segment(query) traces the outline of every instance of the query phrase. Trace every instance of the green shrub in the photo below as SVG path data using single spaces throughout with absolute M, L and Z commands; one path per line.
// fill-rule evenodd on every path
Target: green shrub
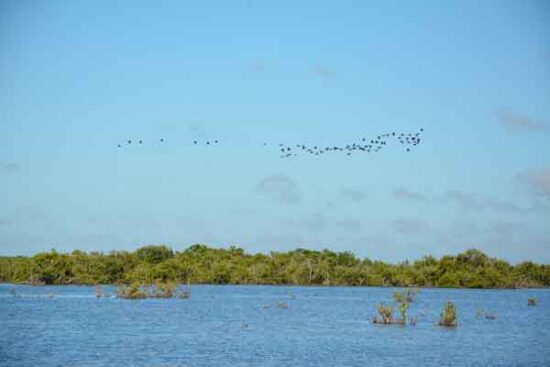
M 407 262 L 392 264 L 355 257 L 352 253 L 301 249 L 284 252 L 249 254 L 238 248 L 214 248 L 203 245 L 193 245 L 182 251 L 174 251 L 169 246 L 143 246 L 132 252 L 114 251 L 109 253 L 74 251 L 70 253 L 60 253 L 53 251 L 38 254 L 32 257 L 0 257 L 0 282 L 6 283 L 55 284 L 128 284 L 134 282 L 141 284 L 151 284 L 156 281 L 180 283 L 191 281 L 195 283 L 309 285 L 314 284 L 372 286 L 408 286 L 489 288 L 514 287 L 550 287 L 550 265 L 525 262 L 515 266 L 498 259 L 491 258 L 477 250 L 469 250 L 456 256 L 444 256 L 440 259 L 426 257 L 411 263 Z M 407 303 L 414 302 L 415 289 L 407 289 L 404 296 Z
M 407 317 L 407 312 L 410 304 L 406 302 L 401 302 L 403 303 L 399 303 L 399 309 L 401 317 L 401 322 L 402 320 L 405 324 L 406 323 Z
M 405 303 L 406 301 L 406 292 L 404 291 L 401 292 L 397 291 L 393 293 L 393 298 L 395 302 L 400 303 Z
M 118 297 L 125 299 L 163 298 L 181 298 L 186 299 L 190 298 L 191 292 L 190 288 L 178 288 L 175 282 L 160 282 L 160 281 L 148 286 L 144 286 L 137 282 L 135 282 L 128 286 L 122 286 L 118 287 L 116 293 Z
M 393 293 L 393 297 L 396 302 L 401 304 L 402 303 L 410 303 L 414 302 L 414 300 L 419 291 L 418 289 L 408 289 L 401 291 L 402 292 L 397 291 Z
M 161 283 L 159 282 L 154 285 L 150 287 L 147 296 L 150 298 L 172 298 L 174 294 L 174 290 L 176 289 L 176 285 L 173 283 Z
M 128 299 L 143 299 L 147 298 L 147 294 L 138 283 L 133 283 L 129 286 L 122 286 L 118 288 L 117 289 L 116 293 L 119 298 Z
M 454 303 L 450 301 L 448 301 L 445 305 L 442 312 L 439 321 L 439 326 L 453 327 L 457 326 L 457 316 L 456 307 Z
M 391 306 L 387 306 L 382 303 L 378 305 L 377 306 L 377 310 L 381 318 L 380 322 L 378 323 L 387 324 L 391 324 L 393 321 L 393 309 Z
M 411 302 L 413 302 L 416 295 L 419 291 L 415 289 L 408 289 L 401 292 L 397 291 L 393 293 L 393 297 L 395 301 L 398 305 L 398 307 L 401 317 L 400 319 L 401 323 L 406 324 L 408 315 L 407 312 L 409 308 Z M 411 324 L 414 325 L 416 322 Z
M 135 254 L 139 260 L 145 262 L 149 264 L 157 264 L 167 260 L 174 256 L 173 250 L 168 247 L 164 245 L 157 246 L 153 245 L 149 246 L 145 246 L 140 248 L 136 250 Z

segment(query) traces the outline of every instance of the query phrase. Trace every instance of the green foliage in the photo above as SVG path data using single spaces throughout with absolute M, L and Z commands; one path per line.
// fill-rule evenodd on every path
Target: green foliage
M 401 320 L 406 323 L 407 317 L 407 312 L 410 305 L 410 303 L 406 302 L 402 302 L 400 303 L 399 304 L 399 309 L 401 317 Z
M 396 302 L 400 304 L 403 303 L 412 303 L 414 300 L 419 291 L 418 289 L 407 289 L 403 291 L 400 291 L 402 292 L 397 291 L 393 293 L 393 297 L 395 301 Z
M 379 323 L 387 324 L 391 324 L 393 321 L 393 308 L 382 303 L 382 304 L 377 305 L 377 311 L 379 314 L 381 318 L 381 322 Z
M 38 254 L 33 257 L 33 263 L 31 269 L 31 275 L 28 282 L 35 284 L 64 284 L 71 283 L 74 276 L 71 256 L 66 254 L 60 254 L 55 251 L 48 253 L 42 253 Z
M 500 260 L 491 258 L 477 250 L 469 250 L 456 256 L 445 256 L 440 259 L 428 256 L 411 263 L 406 261 L 398 264 L 393 264 L 358 258 L 349 252 L 318 251 L 299 249 L 287 252 L 273 252 L 269 254 L 248 254 L 238 247 L 212 248 L 198 243 L 180 252 L 175 251 L 164 245 L 142 247 L 133 252 L 113 252 L 107 253 L 75 251 L 69 254 L 54 251 L 38 254 L 32 257 L 0 257 L 0 282 L 43 284 L 129 284 L 135 282 L 142 284 L 168 283 L 251 284 L 331 285 L 372 286 L 497 288 L 534 287 L 545 287 L 550 285 L 550 265 L 539 265 L 528 261 L 515 266 Z M 408 290 L 404 296 L 407 303 L 413 302 L 415 290 Z
M 150 298 L 172 298 L 174 294 L 174 292 L 176 288 L 176 284 L 171 282 L 167 283 L 165 283 L 157 282 L 157 283 L 148 288 L 147 296 Z
M 440 326 L 453 327 L 457 326 L 457 316 L 456 307 L 454 303 L 450 301 L 448 301 L 445 305 L 442 312 L 440 317 L 439 324 Z
M 150 264 L 157 264 L 165 261 L 173 257 L 174 255 L 172 250 L 166 246 L 163 245 L 159 246 L 149 245 L 151 246 L 145 246 L 138 249 L 135 253 L 136 257 L 141 261 Z
M 189 299 L 191 295 L 190 288 L 178 287 L 176 283 L 172 282 L 164 282 L 158 281 L 153 284 L 148 285 L 144 285 L 138 282 L 134 282 L 129 285 L 122 285 L 118 287 L 116 293 L 119 298 L 128 299 L 162 298 L 172 298 Z
M 393 296 L 394 300 L 397 303 L 401 318 L 400 319 L 401 323 L 406 324 L 408 316 L 407 312 L 410 306 L 410 303 L 413 302 L 416 295 L 419 291 L 416 289 L 405 289 L 407 290 L 393 292 Z M 417 322 L 414 320 L 413 325 Z
M 136 299 L 143 299 L 147 298 L 147 292 L 138 284 L 140 283 L 133 283 L 128 286 L 122 286 L 118 288 L 117 289 L 116 293 L 119 298 L 135 300 Z

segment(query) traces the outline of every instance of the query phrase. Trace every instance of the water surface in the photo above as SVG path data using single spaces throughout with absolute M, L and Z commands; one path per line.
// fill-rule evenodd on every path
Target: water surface
M 383 301 L 391 303 L 394 288 L 235 286 L 192 286 L 192 299 L 152 299 L 132 301 L 111 297 L 95 298 L 93 287 L 79 286 L 16 286 L 16 297 L 9 293 L 14 285 L 0 284 L 0 366 L 245 366 L 524 366 L 550 366 L 550 290 L 474 290 L 422 289 L 408 312 L 419 319 L 416 326 L 383 326 L 369 323 L 377 304 Z M 457 304 L 459 327 L 452 329 L 437 327 L 436 322 L 446 300 L 452 300 Z M 478 310 L 495 314 L 496 320 L 475 317 Z M 528 296 L 537 296 L 539 306 L 527 307 Z M 289 304 L 287 309 L 276 307 L 277 301 Z M 114 287 L 105 286 L 106 293 L 113 294 Z

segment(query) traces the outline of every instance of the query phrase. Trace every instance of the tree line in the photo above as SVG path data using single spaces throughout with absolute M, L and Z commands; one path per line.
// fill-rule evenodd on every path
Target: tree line
M 550 265 L 538 264 L 528 261 L 513 265 L 503 260 L 490 257 L 478 250 L 471 249 L 454 256 L 444 256 L 438 259 L 428 255 L 413 262 L 406 261 L 395 264 L 358 258 L 350 252 L 317 251 L 299 248 L 293 251 L 250 254 L 238 247 L 218 248 L 197 244 L 178 252 L 165 245 L 144 246 L 132 252 L 124 251 L 113 251 L 108 253 L 75 251 L 68 253 L 61 253 L 54 250 L 37 254 L 31 257 L 0 257 L 0 282 L 39 284 L 116 284 L 168 282 L 203 284 L 324 285 L 476 288 L 548 287 L 550 283 Z

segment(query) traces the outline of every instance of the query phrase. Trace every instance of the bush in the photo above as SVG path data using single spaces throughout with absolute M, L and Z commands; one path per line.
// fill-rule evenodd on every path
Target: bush
M 387 324 L 391 324 L 393 321 L 393 309 L 391 306 L 387 306 L 382 303 L 378 305 L 377 306 L 377 310 L 381 318 L 382 319 L 373 319 L 373 322 L 378 323 Z
M 134 299 L 157 298 L 179 298 L 186 299 L 190 298 L 191 292 L 190 288 L 178 288 L 175 282 L 156 282 L 155 284 L 147 286 L 140 285 L 140 283 L 135 282 L 128 286 L 122 286 L 118 288 L 116 292 L 118 297 L 125 299 Z
M 401 302 L 403 303 L 399 303 L 399 309 L 401 317 L 401 321 L 403 321 L 403 323 L 406 323 L 407 317 L 407 312 L 410 304 L 406 302 Z
M 180 283 L 191 281 L 195 283 L 270 284 L 318 284 L 367 286 L 378 285 L 408 286 L 489 288 L 494 287 L 550 287 L 550 266 L 527 262 L 514 266 L 500 260 L 491 258 L 474 249 L 455 256 L 444 256 L 439 259 L 426 257 L 413 263 L 406 262 L 395 264 L 356 258 L 352 253 L 298 249 L 286 252 L 274 252 L 267 254 L 249 254 L 238 248 L 212 248 L 205 245 L 194 245 L 179 253 L 166 246 L 143 246 L 133 252 L 118 251 L 107 253 L 75 251 L 71 253 L 58 253 L 54 251 L 38 254 L 32 257 L 0 257 L 0 282 L 9 283 L 52 284 L 128 284 L 135 281 L 141 284 L 151 284 L 156 281 Z M 410 289 L 405 292 L 405 302 L 412 304 L 416 290 Z
M 393 293 L 393 297 L 396 302 L 400 304 L 405 303 L 412 303 L 419 292 L 419 290 L 417 289 L 407 289 L 399 293 L 398 291 L 397 291 Z
M 440 326 L 453 327 L 457 326 L 457 316 L 456 307 L 454 303 L 450 301 L 448 301 L 445 305 L 442 312 L 440 317 L 439 324 Z
M 393 297 L 398 306 L 401 316 L 400 321 L 404 324 L 406 324 L 408 315 L 407 312 L 409 308 L 411 302 L 413 302 L 416 295 L 419 291 L 416 289 L 408 289 L 401 292 L 394 292 Z M 410 324 L 413 325 L 416 323 L 416 319 L 415 322 Z
M 149 264 L 157 264 L 167 260 L 174 256 L 173 250 L 168 247 L 164 245 L 157 246 L 153 245 L 145 246 L 140 248 L 136 250 L 135 254 L 138 259 Z
M 125 299 L 143 299 L 147 298 L 147 294 L 138 283 L 133 283 L 129 286 L 123 286 L 118 288 L 116 292 L 118 297 Z
M 176 289 L 176 285 L 173 283 L 161 283 L 159 282 L 149 288 L 148 295 L 146 295 L 150 298 L 172 298 L 174 294 L 174 290 Z

